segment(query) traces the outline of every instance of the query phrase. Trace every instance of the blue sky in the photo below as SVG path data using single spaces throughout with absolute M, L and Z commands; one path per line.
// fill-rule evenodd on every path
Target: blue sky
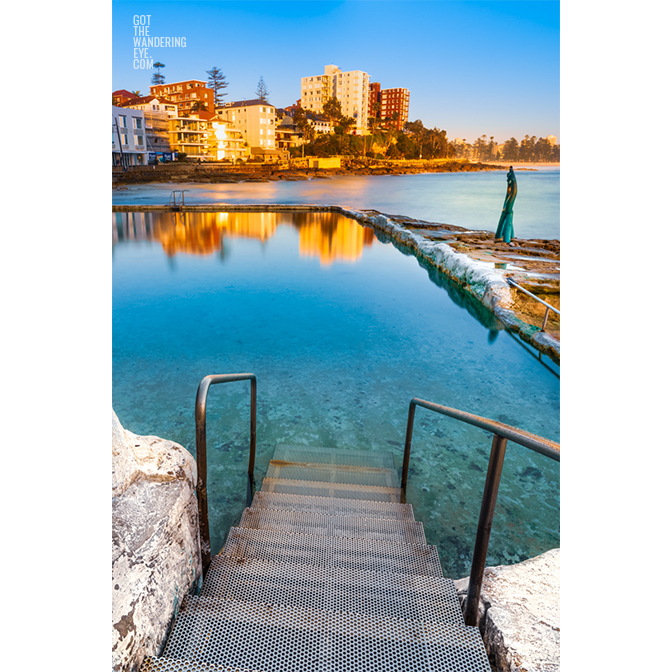
M 280 2 L 201 0 L 147 2 L 112 0 L 112 90 L 123 88 L 148 94 L 152 71 L 133 69 L 133 15 L 150 15 L 149 36 L 186 37 L 186 48 L 149 48 L 148 56 L 167 65 L 163 71 L 167 82 L 189 79 L 208 79 L 205 71 L 217 65 L 229 80 L 226 101 L 252 98 L 261 75 L 270 90 L 270 102 L 279 107 L 289 106 L 299 98 L 301 77 L 324 73 L 324 65 L 334 64 L 345 70 L 364 70 L 384 88 L 403 87 L 411 90 L 409 120 L 421 119 L 426 126 L 446 129 L 449 138 L 462 137 L 472 142 L 483 133 L 501 142 L 511 137 L 556 135 L 560 140 L 560 3 L 543 0 L 478 2 L 369 0 Z

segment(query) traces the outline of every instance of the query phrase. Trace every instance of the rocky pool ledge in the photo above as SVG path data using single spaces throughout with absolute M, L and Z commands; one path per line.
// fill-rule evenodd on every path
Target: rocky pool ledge
M 493 232 L 418 220 L 406 216 L 385 214 L 375 210 L 353 209 L 337 205 L 221 204 L 184 205 L 181 212 L 290 212 L 330 211 L 340 213 L 374 229 L 380 239 L 416 256 L 422 265 L 431 267 L 460 287 L 496 317 L 500 324 L 558 364 L 560 363 L 560 327 L 552 313 L 546 331 L 541 331 L 545 307 L 507 284 L 507 277 L 559 309 L 560 287 L 560 244 L 558 240 L 514 239 L 508 244 L 495 240 Z M 172 210 L 168 205 L 113 205 L 113 212 L 159 212 Z

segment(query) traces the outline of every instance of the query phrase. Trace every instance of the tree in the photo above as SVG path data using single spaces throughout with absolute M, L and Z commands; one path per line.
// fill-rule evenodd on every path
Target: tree
M 342 112 L 341 103 L 334 97 L 330 97 L 324 102 L 322 112 L 331 122 L 337 122 L 343 116 Z
M 216 107 L 223 105 L 223 97 L 227 95 L 223 90 L 229 85 L 222 71 L 218 67 L 214 66 L 211 70 L 205 72 L 209 75 L 208 82 L 209 87 L 213 89 L 214 105 Z
M 262 76 L 259 81 L 255 92 L 258 99 L 265 103 L 269 103 L 269 98 L 270 92 L 267 87 Z
M 294 113 L 293 119 L 294 123 L 301 133 L 305 141 L 309 142 L 313 139 L 315 134 L 314 129 L 308 118 L 307 114 L 303 108 L 298 108 Z
M 152 66 L 157 70 L 152 76 L 151 84 L 158 86 L 165 84 L 165 77 L 161 73 L 162 68 L 167 67 L 162 63 L 158 61 Z
M 193 104 L 191 108 L 192 113 L 193 112 L 204 111 L 208 111 L 208 107 L 207 106 L 204 102 L 200 100 L 196 100 Z
M 356 120 L 352 117 L 347 117 L 341 116 L 334 128 L 334 132 L 337 134 L 347 134 L 352 126 L 356 125 Z
M 512 137 L 504 143 L 503 153 L 502 157 L 504 161 L 509 161 L 514 162 L 518 160 L 518 156 L 519 148 L 518 141 Z
M 486 135 L 484 134 L 475 141 L 473 146 L 475 154 L 474 158 L 480 161 L 484 160 L 486 156 L 487 152 L 488 145 L 486 141 Z
M 373 133 L 381 123 L 380 116 L 380 110 L 381 106 L 380 102 L 375 101 L 372 105 L 370 112 L 371 111 L 372 116 L 368 118 L 368 127 Z
M 495 160 L 496 150 L 496 144 L 494 141 L 494 136 L 490 136 L 490 141 L 488 145 L 488 153 L 487 160 L 491 161 Z

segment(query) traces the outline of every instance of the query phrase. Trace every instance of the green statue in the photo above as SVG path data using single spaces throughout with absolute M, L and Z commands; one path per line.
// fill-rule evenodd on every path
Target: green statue
M 511 242 L 514 233 L 513 228 L 513 206 L 517 193 L 517 184 L 512 165 L 510 167 L 507 176 L 507 190 L 503 208 L 495 235 L 495 239 L 502 239 L 507 243 Z

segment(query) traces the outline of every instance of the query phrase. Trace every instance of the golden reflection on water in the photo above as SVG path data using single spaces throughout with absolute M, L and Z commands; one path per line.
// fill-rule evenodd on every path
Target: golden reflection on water
M 275 235 L 278 225 L 291 226 L 299 231 L 299 253 L 303 256 L 319 256 L 321 264 L 328 265 L 337 260 L 355 262 L 361 255 L 364 247 L 372 245 L 375 239 L 372 229 L 360 226 L 357 222 L 338 213 L 328 212 L 295 212 L 289 213 L 261 212 L 174 212 L 134 213 L 113 213 L 113 245 L 124 240 L 144 240 L 161 243 L 166 254 L 171 257 L 177 254 L 209 255 L 223 251 L 224 238 L 253 238 L 265 242 Z

